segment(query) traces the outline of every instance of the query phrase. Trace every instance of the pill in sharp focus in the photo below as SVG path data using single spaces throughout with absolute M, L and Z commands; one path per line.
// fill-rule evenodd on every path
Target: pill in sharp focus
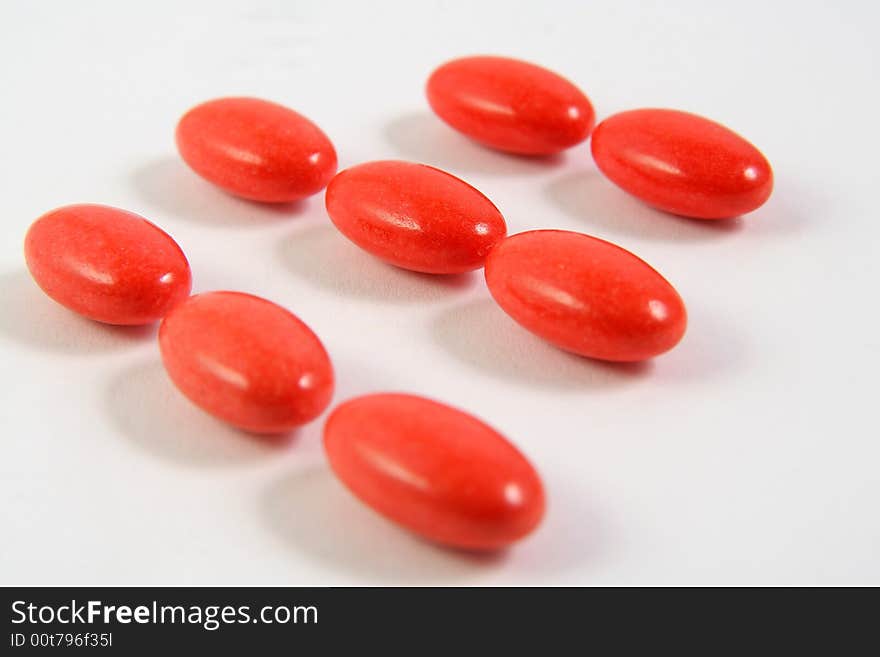
M 581 233 L 558 230 L 536 230 L 513 235 L 496 247 L 487 259 L 485 275 L 490 292 L 502 309 L 523 327 L 562 349 L 592 358 L 611 361 L 640 361 L 656 356 L 674 347 L 684 335 L 687 319 L 684 303 L 672 285 L 647 263 L 619 246 Z
M 432 541 L 458 548 L 488 550 L 501 548 L 531 533 L 541 521 L 545 506 L 543 487 L 537 472 L 523 454 L 498 432 L 477 418 L 447 405 L 418 396 L 393 393 L 381 393 L 351 399 L 337 407 L 328 418 L 324 430 L 324 445 L 333 471 L 357 497 L 387 518 Z
M 326 194 L 326 207 L 331 220 L 346 237 L 365 250 L 388 263 L 418 272 L 438 274 L 462 273 L 481 267 L 488 253 L 506 235 L 506 224 L 502 215 L 492 202 L 474 187 L 450 174 L 431 166 L 401 161 L 374 161 L 355 166 L 341 172 L 331 181 Z
M 147 324 L 161 319 L 169 310 L 188 296 L 191 288 L 191 270 L 184 253 L 169 235 L 139 215 L 122 209 L 97 204 L 78 204 L 58 208 L 43 215 L 32 224 L 25 238 L 25 259 L 32 277 L 48 296 L 73 311 L 90 319 L 117 325 L 134 325 Z
M 253 433 L 270 434 L 282 433 L 316 418 L 330 403 L 334 386 L 334 375 L 329 357 L 321 341 L 308 326 L 286 309 L 268 300 L 241 292 L 219 291 L 192 296 L 165 317 L 159 329 L 159 344 L 163 363 L 171 379 L 182 393 L 205 411 L 237 427 Z
M 552 71 L 530 63 L 510 58 L 493 56 L 473 56 L 453 60 L 437 68 L 430 76 L 426 89 L 428 100 L 434 112 L 447 124 L 481 144 L 500 150 L 522 155 L 547 155 L 557 153 L 584 141 L 589 135 L 595 120 L 594 110 L 587 96 L 571 82 Z
M 266 202 L 292 202 L 312 195 L 323 189 L 336 172 L 337 156 L 331 141 L 320 128 L 304 116 L 284 106 L 258 98 L 232 97 L 208 101 L 191 109 L 180 119 L 176 131 L 177 147 L 184 161 L 199 175 L 230 193 L 250 200 Z
M 591 143 L 592 154 L 599 169 L 616 185 L 650 205 L 667 212 L 696 219 L 721 219 L 735 217 L 755 210 L 767 201 L 773 189 L 773 175 L 769 162 L 757 148 L 736 133 L 719 124 L 697 115 L 670 109 L 637 109 L 616 114 L 601 122 L 594 132 Z

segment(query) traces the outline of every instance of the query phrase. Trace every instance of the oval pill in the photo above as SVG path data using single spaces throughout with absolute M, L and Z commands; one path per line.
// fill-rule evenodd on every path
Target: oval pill
M 184 253 L 169 235 L 139 215 L 118 208 L 92 204 L 77 204 L 59 208 L 46 213 L 33 223 L 26 234 L 24 250 L 27 267 L 39 287 L 51 298 L 73 311 L 93 320 L 119 325 L 147 324 L 161 319 L 171 308 L 189 295 L 191 287 L 191 270 Z
M 437 274 L 461 273 L 482 267 L 487 253 L 506 235 L 506 224 L 500 212 L 487 197 L 465 182 L 441 170 L 426 165 L 400 161 L 375 161 L 355 166 L 340 172 L 329 184 L 325 197 L 327 211 L 334 224 L 347 238 L 365 250 L 388 263 L 414 271 Z
M 241 292 L 219 291 L 192 296 L 165 317 L 159 329 L 159 344 L 163 363 L 171 379 L 182 393 L 205 411 L 237 427 L 253 433 L 269 434 L 282 433 L 316 418 L 330 403 L 334 385 L 334 374 L 328 354 L 319 339 L 306 324 L 284 308 L 268 300 Z
M 769 198 L 773 187 L 773 174 L 769 163 L 756 147 L 726 127 L 697 115 L 669 109 L 639 109 L 620 113 L 603 120 L 594 132 L 591 143 L 592 154 L 599 169 L 619 187 L 658 209 L 682 216 L 703 219 L 719 219 L 735 217 L 755 210 Z
M 684 304 L 675 289 L 653 268 L 635 255 L 614 244 L 579 233 L 557 230 L 536 230 L 513 235 L 501 243 L 490 255 L 486 263 L 485 276 L 491 294 L 504 311 L 525 328 L 561 348 L 591 358 L 613 361 L 637 361 L 647 359 L 669 350 L 679 342 L 685 332 L 687 320 Z
M 337 170 L 337 156 L 332 143 L 320 128 L 304 116 L 284 106 L 258 98 L 235 97 L 211 100 L 192 108 L 180 119 L 176 131 L 177 147 L 184 161 L 199 175 L 230 193 L 251 200 L 266 202 L 292 202 L 317 193 L 325 187 Z
M 473 56 L 453 60 L 441 66 L 432 73 L 427 83 L 426 93 L 430 105 L 435 113 L 450 126 L 486 146 L 508 152 L 527 155 L 546 155 L 556 153 L 584 141 L 589 135 L 595 120 L 594 110 L 588 98 L 571 82 L 548 69 L 520 60 L 494 56 Z
M 383 393 L 354 398 L 338 406 L 329 416 L 324 429 L 324 445 L 333 471 L 357 497 L 387 518 L 435 542 L 466 549 L 497 549 L 525 536 L 535 529 L 542 519 L 545 505 L 543 488 L 539 477 L 532 465 L 507 439 L 477 418 L 447 405 L 421 397 L 403 394 Z

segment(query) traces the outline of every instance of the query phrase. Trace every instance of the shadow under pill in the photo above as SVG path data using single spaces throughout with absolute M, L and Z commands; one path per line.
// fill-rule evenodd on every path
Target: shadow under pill
M 459 293 L 471 287 L 476 279 L 474 272 L 450 275 L 432 275 L 408 271 L 385 263 L 365 252 L 350 242 L 332 225 L 326 223 L 297 231 L 279 244 L 278 256 L 284 266 L 296 276 L 316 286 L 343 296 L 395 303 L 412 303 L 442 299 Z
M 670 242 L 691 242 L 712 240 L 738 233 L 748 222 L 741 217 L 721 220 L 706 220 L 692 219 L 662 212 L 650 207 L 617 187 L 597 170 L 593 169 L 566 174 L 556 179 L 545 188 L 545 196 L 554 205 L 570 216 L 582 222 L 584 232 L 591 234 L 596 232 Z
M 613 363 L 585 358 L 557 348 L 519 326 L 490 298 L 483 298 L 445 309 L 432 322 L 432 335 L 437 344 L 467 365 L 505 381 L 518 381 L 531 385 L 555 387 L 565 389 L 603 389 L 636 382 L 649 376 L 654 366 L 652 361 L 637 363 Z
M 382 581 L 406 583 L 451 581 L 460 578 L 473 578 L 486 570 L 499 567 L 506 560 L 507 552 L 475 553 L 443 548 L 421 539 L 384 518 L 361 503 L 336 480 L 328 468 L 320 468 L 286 476 L 266 490 L 262 506 L 267 528 L 290 549 L 328 563 L 331 567 Z
M 276 456 L 295 441 L 295 433 L 278 436 L 259 436 L 238 430 L 212 417 L 187 400 L 174 386 L 158 359 L 151 359 L 132 366 L 119 373 L 111 382 L 106 391 L 105 398 L 107 412 L 122 435 L 134 445 L 158 458 L 183 466 L 236 466 Z
M 546 471 L 540 472 L 544 484 L 547 504 L 544 519 L 536 531 L 519 545 L 515 545 L 518 572 L 535 577 L 534 584 L 544 584 L 547 578 L 577 568 L 582 574 L 585 570 L 598 571 L 604 555 L 610 553 L 610 545 L 614 539 L 614 529 L 597 503 L 595 490 L 583 481 L 583 474 L 567 467 L 562 471 Z
M 766 204 L 743 218 L 749 230 L 759 235 L 766 235 L 772 238 L 781 237 L 787 238 L 810 227 L 813 218 L 833 214 L 834 210 L 828 209 L 834 202 L 823 196 L 819 185 L 810 185 L 803 181 L 794 181 L 786 179 L 776 179 L 774 183 L 774 191 Z
M 474 583 L 516 560 L 518 572 L 528 579 L 561 573 L 597 559 L 602 533 L 594 510 L 554 476 L 548 488 L 548 511 L 543 523 L 533 534 L 503 550 L 485 552 L 461 550 L 442 546 L 421 538 L 381 516 L 358 500 L 325 467 L 286 476 L 267 489 L 263 499 L 263 510 L 267 528 L 292 551 L 304 553 L 327 563 L 330 567 L 380 581 L 407 584 L 451 583 L 461 579 Z
M 686 384 L 701 385 L 708 380 L 720 376 L 731 378 L 749 362 L 750 352 L 744 325 L 734 317 L 726 316 L 724 308 L 714 309 L 696 301 L 688 304 L 688 328 L 680 343 L 670 351 L 656 358 L 657 363 L 656 378 L 663 384 Z
M 308 199 L 287 203 L 261 203 L 242 199 L 227 193 L 198 176 L 179 158 L 166 157 L 146 164 L 135 171 L 132 177 L 132 183 L 135 190 L 147 203 L 169 215 L 204 226 L 228 228 L 245 228 L 274 223 L 303 214 L 308 209 Z
M 503 176 L 533 174 L 550 170 L 565 162 L 565 154 L 546 156 L 527 156 L 504 153 L 480 145 L 457 132 L 431 113 L 422 111 L 410 113 L 395 119 L 386 126 L 385 133 L 387 139 L 402 158 L 431 165 L 451 172 L 474 173 Z
M 24 268 L 0 274 L 0 335 L 36 350 L 75 354 L 89 354 L 113 351 L 153 339 L 157 330 L 158 323 L 140 326 L 116 326 L 87 319 L 65 308 L 48 297 L 36 284 Z

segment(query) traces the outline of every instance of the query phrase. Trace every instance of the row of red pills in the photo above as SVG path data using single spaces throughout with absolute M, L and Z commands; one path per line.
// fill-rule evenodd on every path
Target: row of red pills
M 292 201 L 327 189 L 326 206 L 332 221 L 347 238 L 384 261 L 410 270 L 438 274 L 468 271 L 485 266 L 488 288 L 501 307 L 523 326 L 560 347 L 589 357 L 618 361 L 642 360 L 669 350 L 682 338 L 686 323 L 685 306 L 672 286 L 645 262 L 618 246 L 578 233 L 542 229 L 508 237 L 504 218 L 488 198 L 460 179 L 430 166 L 396 161 L 370 162 L 336 174 L 336 151 L 318 126 L 289 108 L 254 98 L 225 98 L 201 104 L 181 118 L 176 135 L 181 156 L 199 174 L 232 194 L 263 202 Z M 190 297 L 191 276 L 186 257 L 171 237 L 143 218 L 120 209 L 79 204 L 52 211 L 34 222 L 25 240 L 26 261 L 35 280 L 50 297 L 88 318 L 115 324 L 140 324 L 162 319 L 158 341 L 167 372 L 179 389 L 201 408 L 242 429 L 257 433 L 281 433 L 318 417 L 331 402 L 334 384 L 333 366 L 319 338 L 292 313 L 265 299 L 237 292 L 213 292 Z M 544 513 L 544 494 L 538 475 L 521 453 L 487 424 L 448 406 L 410 395 L 376 394 L 351 400 L 337 407 L 325 423 L 324 442 L 333 469 L 355 494 L 383 514 L 436 541 L 466 548 L 498 548 L 534 530 Z M 697 116 L 668 110 L 639 110 L 610 117 L 595 130 L 592 150 L 598 165 L 615 183 L 657 207 L 693 217 L 714 218 L 739 214 L 763 203 L 772 188 L 771 168 L 755 148 L 727 129 Z M 442 65 L 428 80 L 428 99 L 438 115 L 455 128 L 493 148 L 531 156 L 556 152 L 587 139 L 595 121 L 590 101 L 572 83 L 541 67 L 505 58 L 473 56 Z

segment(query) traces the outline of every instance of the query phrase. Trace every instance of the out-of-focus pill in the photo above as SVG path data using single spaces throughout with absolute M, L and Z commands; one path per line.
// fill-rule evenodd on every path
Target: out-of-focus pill
M 481 267 L 488 253 L 506 235 L 506 224 L 500 212 L 487 197 L 465 182 L 443 171 L 426 165 L 400 161 L 376 161 L 355 166 L 341 172 L 331 181 L 326 194 L 326 207 L 331 220 L 346 237 L 365 250 L 387 262 L 403 268 L 425 273 L 444 274 L 465 272 Z
M 321 341 L 301 320 L 285 309 L 268 300 L 239 292 L 219 291 L 192 296 L 166 316 L 160 327 L 159 342 L 163 363 L 172 381 L 192 401 L 206 411 L 235 426 L 254 433 L 282 433 L 317 417 L 328 405 L 332 397 L 334 378 L 331 362 Z
M 563 349 L 588 357 L 612 361 L 637 361 L 647 359 L 669 350 L 679 342 L 685 331 L 687 321 L 685 307 L 676 290 L 654 269 L 635 255 L 614 244 L 579 233 L 557 230 L 538 230 L 512 235 L 495 248 L 487 260 L 485 274 L 490 292 L 502 309 L 525 328 Z
M 453 60 L 437 68 L 429 78 L 426 91 L 429 103 L 436 114 L 452 127 L 486 146 L 513 153 L 529 155 L 544 155 L 556 153 L 584 141 L 589 135 L 595 120 L 594 110 L 589 100 L 573 83 L 549 70 L 520 60 L 494 56 L 473 56 Z
M 320 128 L 304 116 L 282 105 L 255 98 L 236 97 L 211 100 L 192 108 L 181 118 L 176 131 L 177 148 L 185 161 L 200 176 L 233 194 L 251 200 L 267 202 L 290 202 L 315 194 L 325 187 L 336 171 L 337 157 L 332 143 Z
M 171 308 L 189 295 L 191 287 L 191 271 L 184 253 L 171 237 L 146 219 L 128 211 L 103 205 L 80 204 L 62 207 L 46 213 L 32 224 L 25 237 L 25 258 L 30 273 L 45 293 L 60 304 L 88 318 L 110 324 L 125 325 L 147 324 L 162 318 Z
M 386 517 L 431 540 L 451 546 L 470 549 L 498 549 L 524 536 L 536 528 L 544 513 L 544 493 L 538 474 L 526 458 L 499 433 L 475 417 L 443 404 L 413 395 L 384 393 L 359 397 L 343 403 L 332 412 L 324 427 L 324 444 L 333 471 L 357 497 Z
M 620 113 L 603 120 L 594 132 L 591 143 L 592 153 L 598 167 L 616 185 L 654 207 L 675 214 L 698 219 L 718 219 L 734 217 L 757 209 L 770 197 L 773 185 L 773 174 L 769 163 L 757 148 L 737 134 L 719 124 L 694 114 L 668 109 L 639 109 Z

